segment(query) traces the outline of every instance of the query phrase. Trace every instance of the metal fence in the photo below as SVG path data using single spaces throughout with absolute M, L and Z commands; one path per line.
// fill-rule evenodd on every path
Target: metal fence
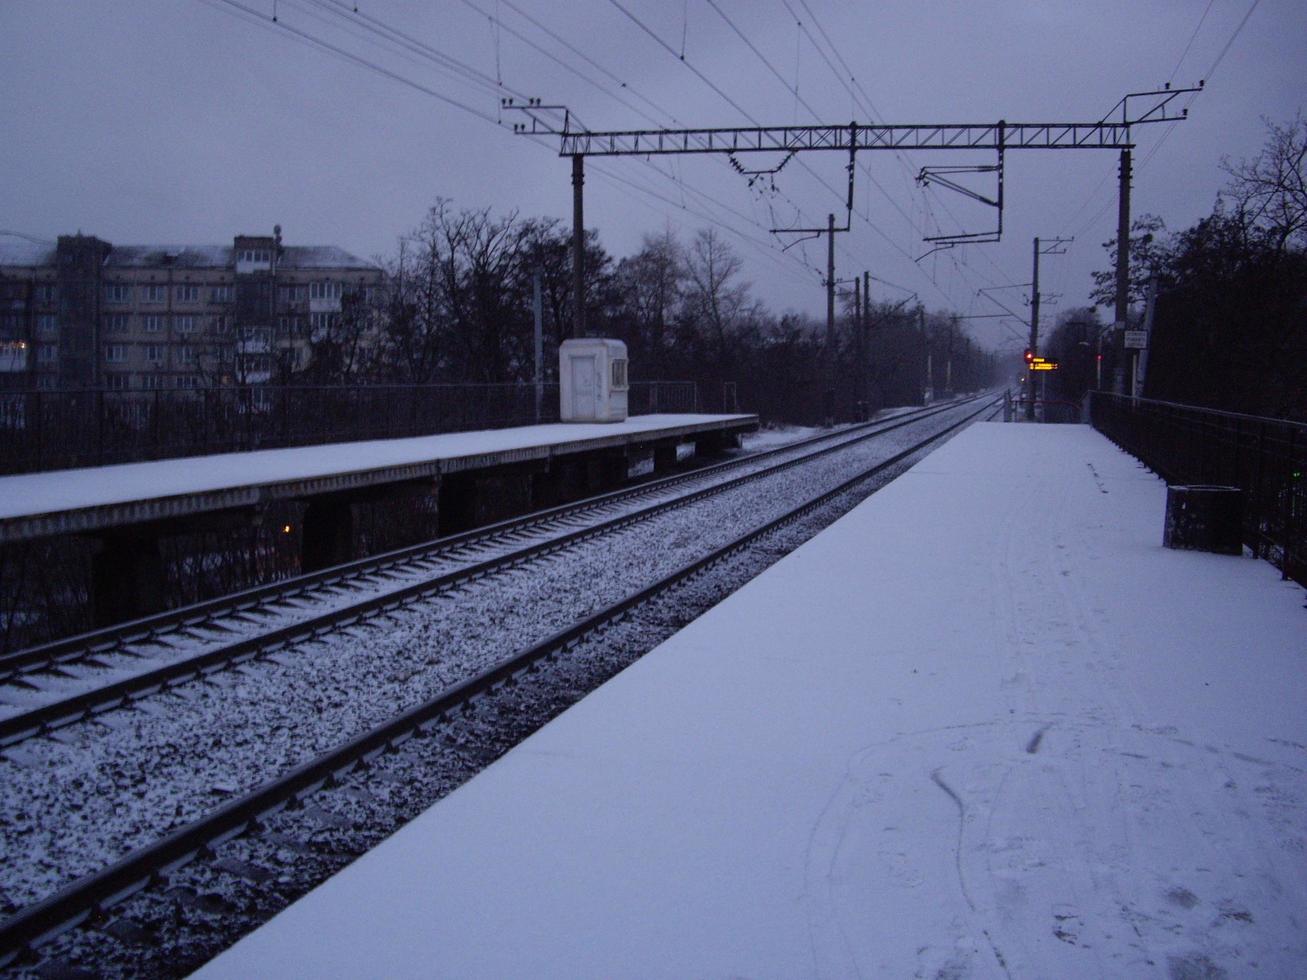
M 0 473 L 15 473 L 230 452 L 505 427 L 559 421 L 559 387 L 553 384 L 437 384 L 415 385 L 384 384 L 352 386 L 233 386 L 191 389 L 123 390 L 45 390 L 0 392 Z M 640 382 L 631 384 L 628 400 L 630 414 L 699 412 L 698 387 L 692 382 Z
M 1307 424 L 1212 410 L 1172 403 L 1094 392 L 1091 401 L 1092 425 L 1163 477 L 1170 484 L 1200 484 L 1237 486 L 1243 491 L 1244 517 L 1243 541 L 1258 555 L 1275 563 L 1286 577 L 1307 585 L 1307 479 Z

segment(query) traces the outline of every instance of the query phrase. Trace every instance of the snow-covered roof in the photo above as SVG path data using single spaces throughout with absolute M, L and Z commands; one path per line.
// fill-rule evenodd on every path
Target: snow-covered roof
M 105 265 L 111 268 L 137 268 L 170 265 L 181 268 L 222 268 L 231 265 L 233 249 L 229 246 L 187 245 L 116 245 L 106 258 Z
M 155 267 L 169 265 L 178 268 L 229 268 L 235 265 L 234 247 L 227 245 L 150 245 L 114 245 L 106 258 L 105 267 L 118 269 Z M 373 271 L 379 267 L 338 247 L 327 245 L 284 246 L 278 265 L 286 269 L 349 269 Z M 17 240 L 0 239 L 0 267 L 31 267 L 52 266 L 55 262 L 56 246 Z
M 41 244 L 25 241 L 0 238 L 0 267 L 34 267 L 54 264 L 55 246 L 51 244 Z
M 114 246 L 106 261 L 107 267 L 126 268 L 152 267 L 169 264 L 181 268 L 225 268 L 235 265 L 235 249 L 231 246 L 203 245 L 130 245 Z M 279 267 L 294 269 L 342 268 L 372 270 L 378 267 L 336 246 L 285 246 L 278 262 Z
M 335 268 L 376 269 L 375 263 L 363 260 L 335 246 L 285 246 L 279 262 L 280 267 L 301 268 Z

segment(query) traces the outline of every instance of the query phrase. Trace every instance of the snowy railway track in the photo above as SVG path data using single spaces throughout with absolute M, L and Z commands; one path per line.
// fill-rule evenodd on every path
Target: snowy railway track
M 608 631 L 620 632 L 624 621 L 681 589 L 693 587 L 711 567 L 732 562 L 762 542 L 896 466 L 990 410 L 994 403 L 988 402 L 919 441 L 854 473 L 847 479 L 635 591 L 514 654 L 448 686 L 435 695 L 237 797 L 108 866 L 24 907 L 0 926 L 0 965 L 11 963 L 26 950 L 93 917 L 104 928 L 70 933 L 91 942 L 142 944 L 154 941 L 128 918 L 105 919 L 106 911 L 139 892 L 139 901 L 153 901 L 155 912 L 178 903 L 210 912 L 224 907 L 221 900 L 182 886 L 165 889 L 182 872 L 243 881 L 266 901 L 265 879 L 273 873 L 256 862 L 229 857 L 192 864 L 197 856 L 213 857 L 220 846 L 245 848 L 240 853 L 289 847 L 294 854 L 307 853 L 294 836 L 267 830 L 287 820 L 351 823 L 311 803 L 301 806 L 309 797 L 343 781 L 354 796 L 331 804 L 355 805 L 349 801 L 378 794 L 349 786 L 350 780 L 381 778 L 390 759 L 404 757 L 399 746 L 440 742 L 416 737 L 460 725 L 481 699 L 518 698 L 578 657 L 578 649 L 613 645 Z M 329 860 L 316 873 L 319 880 L 340 865 Z M 178 921 L 175 912 L 154 915 L 155 921 Z M 518 683 L 532 673 L 536 678 L 531 685 Z M 553 660 L 556 666 L 541 672 L 542 663 Z M 554 658 L 571 648 L 568 658 Z M 176 965 L 159 967 L 169 973 Z
M 969 402 L 964 400 L 845 429 L 697 470 L 397 551 L 0 657 L 0 747 L 124 706 L 173 685 L 194 680 L 254 658 L 268 656 L 329 631 L 351 627 L 412 602 L 547 555 L 595 537 L 853 446 Z

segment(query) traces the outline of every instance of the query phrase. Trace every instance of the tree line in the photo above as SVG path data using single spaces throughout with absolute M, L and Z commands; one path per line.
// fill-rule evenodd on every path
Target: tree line
M 1130 293 L 1133 327 L 1142 326 L 1150 289 L 1154 290 L 1152 331 L 1144 391 L 1146 397 L 1258 415 L 1307 421 L 1307 126 L 1300 113 L 1286 125 L 1265 120 L 1266 140 L 1256 157 L 1222 162 L 1227 179 L 1210 214 L 1190 227 L 1171 232 L 1159 216 L 1145 214 L 1132 223 L 1130 242 Z M 1094 384 L 1101 323 L 1093 307 L 1063 313 L 1044 350 L 1063 362 L 1053 384 L 1064 397 L 1077 399 Z M 1127 354 L 1117 342 L 1102 347 L 1104 387 L 1128 371 Z M 1096 302 L 1110 305 L 1115 283 L 1112 270 L 1094 273 Z M 1110 270 L 1115 268 L 1116 239 L 1105 243 Z
M 750 410 L 778 420 L 809 424 L 827 417 L 850 419 L 888 404 L 920 403 L 925 388 L 970 390 L 993 382 L 997 359 L 974 343 L 947 314 L 891 303 L 856 304 L 844 293 L 834 330 L 806 315 L 773 313 L 755 296 L 737 254 L 717 230 L 708 227 L 683 240 L 671 230 L 645 237 L 636 254 L 614 260 L 591 230 L 586 235 L 585 315 L 589 334 L 622 339 L 628 346 L 632 381 L 696 381 L 703 409 Z M 572 314 L 571 230 L 553 219 L 494 214 L 489 208 L 458 208 L 442 198 L 382 262 L 388 285 L 372 303 L 347 297 L 340 317 L 314 341 L 314 356 L 304 380 L 316 383 L 528 382 L 533 378 L 534 287 L 540 281 L 546 380 L 556 380 L 558 344 L 571 334 Z

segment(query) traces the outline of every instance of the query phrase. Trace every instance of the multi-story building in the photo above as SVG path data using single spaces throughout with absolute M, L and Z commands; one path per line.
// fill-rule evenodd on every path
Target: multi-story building
M 103 387 L 113 389 L 185 388 L 291 380 L 311 363 L 314 342 L 330 332 L 342 315 L 365 315 L 383 285 L 382 269 L 334 246 L 283 246 L 279 225 L 271 236 L 236 236 L 231 246 L 116 246 L 90 235 L 60 236 L 55 246 L 0 239 L 0 389 Z

